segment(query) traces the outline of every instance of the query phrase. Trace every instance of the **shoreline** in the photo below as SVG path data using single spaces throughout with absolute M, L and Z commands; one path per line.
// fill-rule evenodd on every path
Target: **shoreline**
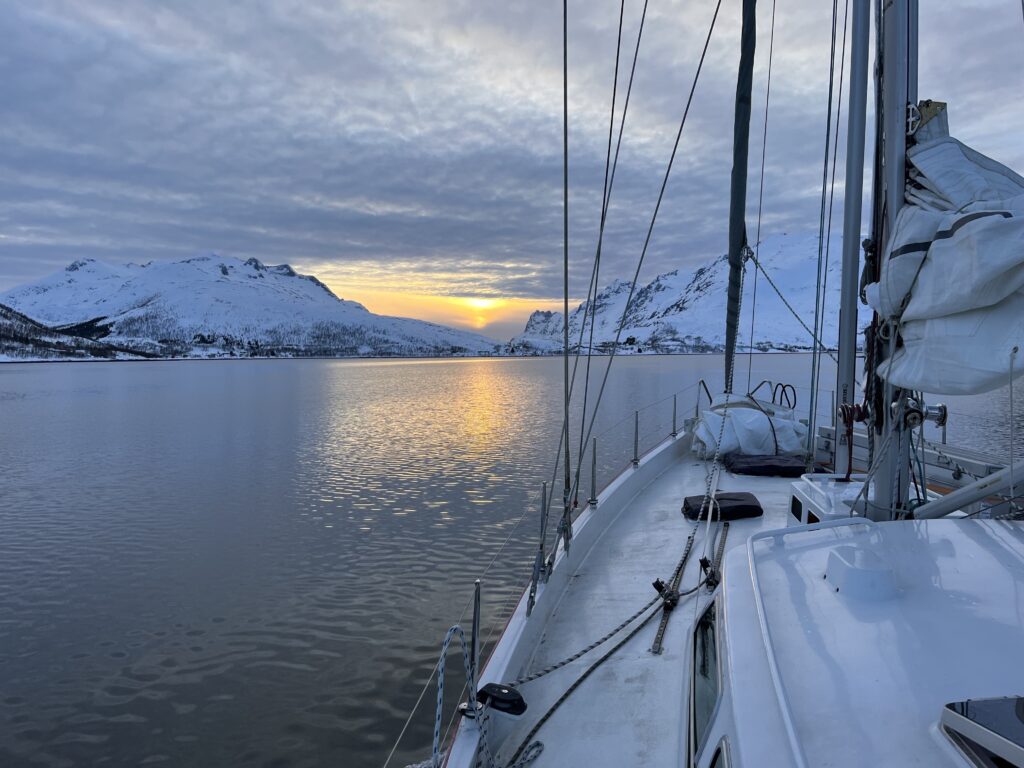
M 403 362 L 424 361 L 434 362 L 455 361 L 550 359 L 561 359 L 561 353 L 539 355 L 498 354 L 423 356 L 281 356 L 166 357 L 113 359 L 105 358 L 46 358 L 0 359 L 0 365 L 40 364 L 139 363 L 210 362 L 333 360 L 346 362 L 359 361 L 384 362 L 389 361 Z M 678 357 L 723 355 L 724 351 L 704 351 L 700 352 L 619 352 L 614 357 Z M 736 351 L 738 355 L 803 355 L 813 353 L 812 349 Z M 593 357 L 604 359 L 612 356 L 608 354 L 594 352 Z M 824 348 L 823 352 L 836 352 L 830 348 Z M 862 350 L 858 350 L 858 355 L 862 354 Z M 574 358 L 577 353 L 570 353 Z

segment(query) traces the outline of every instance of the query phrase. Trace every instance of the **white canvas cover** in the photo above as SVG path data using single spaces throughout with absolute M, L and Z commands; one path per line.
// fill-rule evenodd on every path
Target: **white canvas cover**
M 807 427 L 797 420 L 793 411 L 776 406 L 764 405 L 760 408 L 747 397 L 731 396 L 727 405 L 724 396 L 717 397 L 713 406 L 703 412 L 694 430 L 694 451 L 705 456 L 714 456 L 720 432 L 722 437 L 721 456 L 736 453 L 755 456 L 795 454 L 804 452 L 807 431 Z
M 902 346 L 878 368 L 879 374 L 897 386 L 937 394 L 973 394 L 987 391 L 1008 383 L 1011 349 L 1024 343 L 1024 178 L 945 134 L 944 113 L 918 133 L 918 143 L 907 151 L 911 175 L 906 204 L 899 212 L 883 264 L 881 281 L 867 287 L 868 302 L 881 316 L 899 320 Z M 1013 372 L 1024 368 L 1017 359 Z

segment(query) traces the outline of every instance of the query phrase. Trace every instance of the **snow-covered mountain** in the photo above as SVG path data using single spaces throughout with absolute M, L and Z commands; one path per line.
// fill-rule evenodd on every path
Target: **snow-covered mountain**
M 65 334 L 47 327 L 0 303 L 0 361 L 9 361 L 51 359 L 115 359 L 136 358 L 145 356 L 132 351 L 89 339 Z
M 690 273 L 671 271 L 636 289 L 620 339 L 620 351 L 681 352 L 721 351 L 724 347 L 728 258 L 722 254 Z M 785 235 L 763 238 L 757 257 L 787 300 L 811 328 L 814 321 L 818 247 L 817 234 Z M 790 313 L 763 275 L 758 275 L 753 345 L 756 350 L 799 350 L 812 348 L 811 336 Z M 537 310 L 530 317 L 523 332 L 511 340 L 509 347 L 516 353 L 543 353 L 561 350 L 563 327 L 562 313 Z M 628 298 L 630 283 L 618 279 L 599 292 L 596 298 L 595 350 L 607 351 L 612 345 Z M 841 238 L 835 235 L 830 242 L 822 341 L 835 347 L 837 338 L 841 259 Z M 738 343 L 739 349 L 749 350 L 755 267 L 748 261 L 744 287 Z M 587 306 L 585 302 L 569 315 L 570 344 L 576 345 Z M 861 307 L 860 327 L 870 321 L 870 310 Z M 589 322 L 583 344 L 585 349 L 590 333 Z
M 0 295 L 0 301 L 23 315 L 64 334 L 98 340 L 106 344 L 162 356 L 281 355 L 443 355 L 494 352 L 497 343 L 483 336 L 419 320 L 375 315 L 357 302 L 342 300 L 315 277 L 298 274 L 289 265 L 265 266 L 262 262 L 209 255 L 176 262 L 114 265 L 90 259 L 73 262 L 63 271 Z

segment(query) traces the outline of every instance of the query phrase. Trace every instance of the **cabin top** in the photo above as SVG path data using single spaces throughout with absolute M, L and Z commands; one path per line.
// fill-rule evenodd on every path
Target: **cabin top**
M 945 706 L 954 702 L 1024 695 L 1024 524 L 970 519 L 875 523 L 852 519 L 815 528 L 792 528 L 755 535 L 747 546 L 732 551 L 726 559 L 725 589 L 718 598 L 722 703 L 706 741 L 725 741 L 739 764 L 756 765 L 765 754 L 786 755 L 779 763 L 812 766 L 915 765 L 971 765 L 940 723 Z

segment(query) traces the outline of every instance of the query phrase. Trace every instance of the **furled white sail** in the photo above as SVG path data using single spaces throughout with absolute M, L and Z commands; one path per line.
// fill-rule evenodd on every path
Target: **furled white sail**
M 941 111 L 918 130 L 916 143 L 907 153 L 910 175 L 905 206 L 900 210 L 886 252 L 880 282 L 867 286 L 867 301 L 882 317 L 894 320 L 899 327 L 899 346 L 877 369 L 880 375 L 899 387 L 937 394 L 970 394 L 988 391 L 1008 382 L 1013 347 L 1024 345 L 1024 177 L 948 136 L 945 111 Z M 1023 367 L 1018 359 L 1013 367 L 1015 375 Z
M 737 454 L 751 456 L 800 454 L 804 449 L 807 432 L 806 425 L 798 421 L 794 412 L 790 409 L 766 403 L 759 403 L 748 396 L 718 395 L 711 407 L 703 411 L 693 430 L 693 450 L 699 455 L 710 457 L 714 455 L 721 439 L 720 455 Z

